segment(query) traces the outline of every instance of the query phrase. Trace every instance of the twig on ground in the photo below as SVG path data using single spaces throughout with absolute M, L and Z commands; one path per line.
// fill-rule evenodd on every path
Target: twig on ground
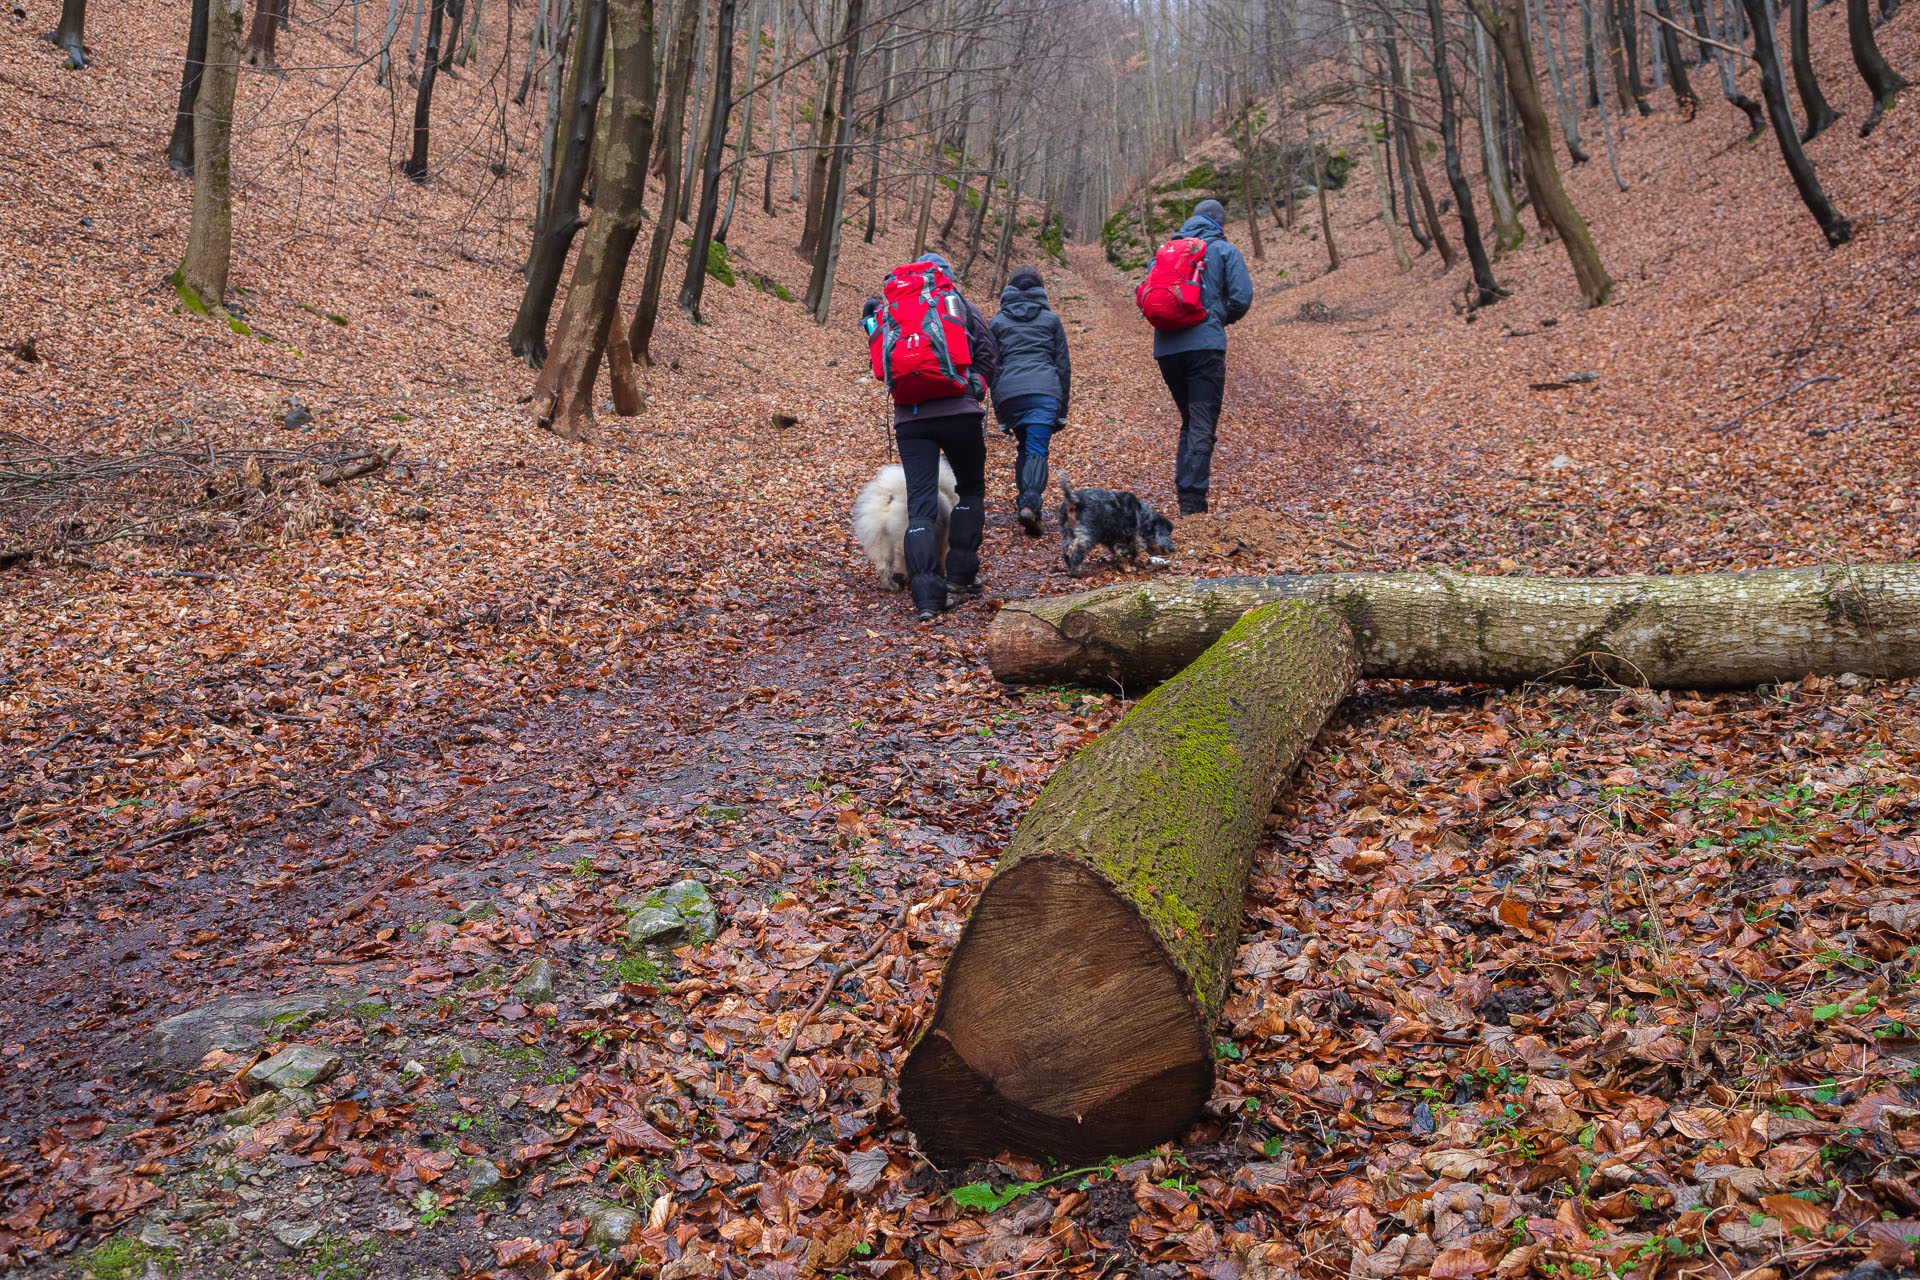
M 1732 430 L 1753 414 L 1790 397 L 1806 387 L 1818 383 L 1836 382 L 1840 380 L 1836 375 L 1822 375 L 1802 380 L 1784 392 L 1750 408 L 1724 424 L 1709 428 L 1713 432 L 1722 433 Z
M 166 843 L 195 836 L 214 829 L 218 824 L 209 822 L 183 826 L 153 838 L 125 851 L 124 856 L 131 856 Z
M 774 1058 L 774 1066 L 784 1077 L 787 1062 L 795 1050 L 801 1035 L 814 1016 L 818 1014 L 847 975 L 863 966 L 875 956 L 893 932 L 905 924 L 915 904 L 908 903 L 903 905 L 888 927 L 877 935 L 871 944 L 855 959 L 836 968 L 820 993 L 797 1021 L 789 1038 Z

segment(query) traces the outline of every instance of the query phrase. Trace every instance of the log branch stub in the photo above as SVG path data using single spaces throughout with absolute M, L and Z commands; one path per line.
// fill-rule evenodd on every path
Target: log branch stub
M 1354 630 L 1364 676 L 1498 685 L 1595 678 L 1656 687 L 1709 689 L 1751 686 L 1847 672 L 1892 679 L 1920 675 L 1920 564 L 1822 566 L 1716 574 L 1600 578 L 1482 577 L 1441 570 L 1208 579 L 1170 578 L 1009 605 L 996 617 L 989 635 L 988 661 L 996 677 L 1009 683 L 1081 683 L 1136 692 L 1173 676 L 1252 608 L 1275 600 L 1308 599 L 1338 610 Z
M 1191 1124 L 1213 1091 L 1211 1029 L 1223 1003 L 1234 961 L 1242 902 L 1254 853 L 1278 789 L 1350 688 L 1359 666 L 1350 629 L 1333 610 L 1308 601 L 1283 601 L 1246 611 L 1199 659 L 1138 704 L 1112 731 L 1061 766 L 1027 814 L 948 961 L 934 1015 L 901 1070 L 900 1103 L 925 1152 L 946 1165 L 1011 1151 L 1080 1163 L 1140 1151 L 1177 1137 Z

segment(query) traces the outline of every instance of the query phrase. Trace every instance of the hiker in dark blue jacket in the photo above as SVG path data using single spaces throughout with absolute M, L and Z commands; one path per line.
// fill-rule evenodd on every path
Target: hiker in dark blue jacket
M 1000 310 L 990 325 L 998 355 L 991 400 L 1002 429 L 1013 433 L 1018 443 L 1015 470 L 1018 521 L 1029 535 L 1039 535 L 1048 474 L 1048 453 L 1051 436 L 1064 422 L 1070 400 L 1071 367 L 1063 325 L 1051 310 L 1040 273 L 1030 265 L 1015 269 L 1000 297 Z
M 1251 307 L 1253 288 L 1251 276 L 1239 250 L 1224 238 L 1225 208 L 1215 199 L 1200 200 L 1178 235 L 1206 240 L 1209 246 L 1202 281 L 1202 301 L 1208 319 L 1187 329 L 1155 331 L 1153 352 L 1182 418 L 1175 479 L 1181 515 L 1207 512 L 1211 461 L 1225 386 L 1226 360 L 1225 327 L 1239 321 Z

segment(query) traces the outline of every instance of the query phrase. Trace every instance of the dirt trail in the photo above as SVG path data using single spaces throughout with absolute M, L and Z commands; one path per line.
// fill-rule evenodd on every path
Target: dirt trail
M 904 595 L 879 591 L 840 520 L 809 524 L 780 518 L 792 496 L 735 506 L 738 494 L 772 495 L 823 444 L 747 433 L 731 474 L 660 491 L 691 547 L 712 562 L 759 558 L 767 570 L 715 592 L 638 588 L 611 564 L 582 563 L 547 595 L 666 602 L 650 647 L 546 703 L 502 702 L 459 726 L 459 766 L 420 782 L 406 764 L 452 748 L 431 726 L 395 725 L 382 754 L 335 779 L 302 779 L 313 798 L 275 816 L 250 845 L 286 851 L 207 874 L 182 870 L 191 840 L 112 865 L 5 921 L 5 946 L 36 978 L 0 993 L 0 1037 L 15 1065 L 0 1096 L 9 1148 L 19 1153 L 46 1133 L 70 1133 L 83 1151 L 96 1121 L 121 1126 L 153 1082 L 142 1078 L 153 1023 L 218 999 L 322 991 L 348 1003 L 368 995 L 386 1007 L 370 1026 L 337 1034 L 360 1081 L 388 1080 L 423 1032 L 469 1036 L 488 1013 L 459 1008 L 455 981 L 541 954 L 560 961 L 562 1011 L 607 997 L 605 939 L 566 937 L 566 918 L 532 921 L 567 881 L 572 915 L 691 876 L 707 883 L 724 919 L 790 894 L 820 913 L 822 964 L 833 962 L 832 928 L 887 918 L 897 900 L 949 893 L 926 963 L 935 970 L 973 887 L 1057 757 L 1115 713 L 1113 700 L 1005 693 L 983 671 L 983 637 L 997 600 L 1115 582 L 1122 574 L 1098 554 L 1087 580 L 1065 577 L 1053 523 L 1041 539 L 1022 537 L 1010 516 L 1012 445 L 989 424 L 988 601 L 963 607 L 929 628 L 913 624 Z M 1167 506 L 1176 422 L 1134 309 L 1096 255 L 1082 252 L 1050 281 L 1076 357 L 1079 398 L 1054 456 L 1080 483 L 1132 488 Z M 1217 515 L 1182 522 L 1183 560 L 1287 553 L 1246 530 L 1269 527 L 1241 506 L 1306 508 L 1356 438 L 1281 368 L 1259 363 L 1241 344 L 1216 469 Z M 867 387 L 874 429 L 824 443 L 824 468 L 846 503 L 858 478 L 889 456 L 878 389 Z M 324 1204 L 292 1207 L 270 1183 L 253 1207 L 328 1221 L 328 1231 L 364 1231 L 375 1208 L 338 1187 Z M 491 918 L 520 926 L 472 953 L 481 964 L 447 965 L 441 933 Z M 85 925 L 132 909 L 138 926 L 112 935 Z M 650 458 L 651 473 L 671 475 L 698 452 L 689 444 L 681 457 Z M 373 1051 L 389 1025 L 402 1048 L 386 1058 Z M 572 514 L 587 528 L 600 520 L 589 495 Z M 174 1206 L 212 1193 L 198 1184 L 161 1202 Z M 206 1259 L 253 1256 L 210 1241 Z M 459 1242 L 442 1230 L 424 1262 Z M 863 354 L 850 334 L 841 360 L 855 366 Z M 416 1257 L 406 1237 L 386 1248 Z

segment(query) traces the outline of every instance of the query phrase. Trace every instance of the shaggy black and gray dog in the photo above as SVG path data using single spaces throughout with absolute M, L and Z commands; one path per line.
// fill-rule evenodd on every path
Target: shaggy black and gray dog
M 1074 489 L 1063 472 L 1059 482 L 1063 497 L 1061 516 L 1063 552 L 1069 575 L 1080 576 L 1082 563 L 1096 546 L 1105 546 L 1116 559 L 1135 560 L 1145 552 L 1167 555 L 1173 551 L 1172 522 L 1130 492 L 1099 489 Z

